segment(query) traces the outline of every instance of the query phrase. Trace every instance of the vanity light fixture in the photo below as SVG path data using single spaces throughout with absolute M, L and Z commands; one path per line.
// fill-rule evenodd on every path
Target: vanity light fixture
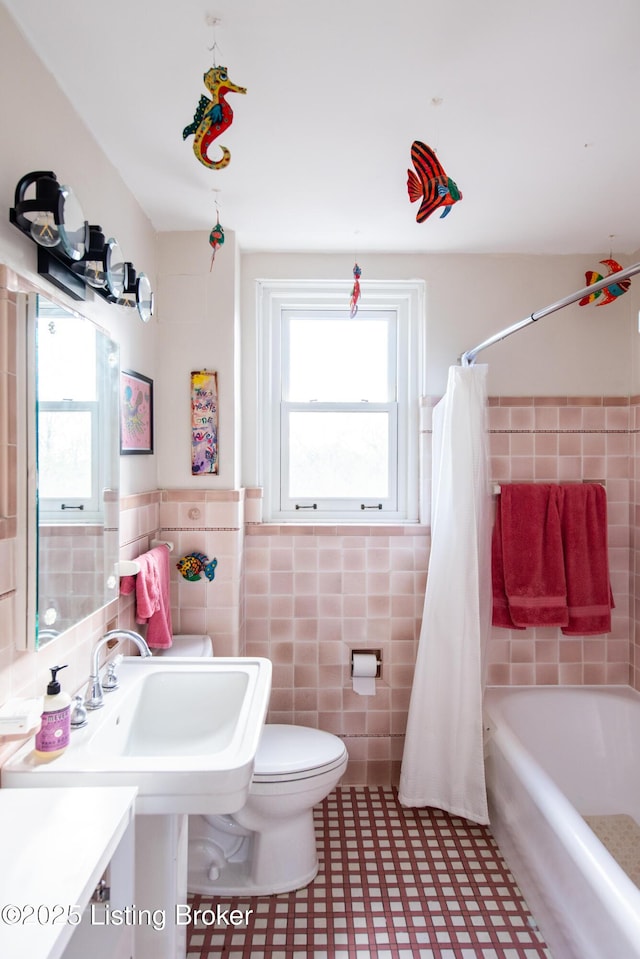
M 89 226 L 89 240 L 84 256 L 75 268 L 75 272 L 87 283 L 95 289 L 100 289 L 105 285 L 107 278 L 104 269 L 104 255 L 105 239 L 101 226 Z
M 59 184 L 55 173 L 48 171 L 35 171 L 22 177 L 16 186 L 14 207 L 10 209 L 10 221 L 23 233 L 31 238 L 38 246 L 37 264 L 39 273 L 75 299 L 85 300 L 87 286 L 111 303 L 136 306 L 143 322 L 148 322 L 153 312 L 153 296 L 148 278 L 142 272 L 137 276 L 132 264 L 126 262 L 116 238 L 106 239 L 101 226 L 88 224 L 75 196 L 70 188 Z
M 141 319 L 145 323 L 149 321 L 153 313 L 154 305 L 154 297 L 148 277 L 142 271 L 137 275 L 132 263 L 126 263 L 127 273 L 127 282 L 122 295 L 117 301 L 119 305 L 136 308 Z
M 17 183 L 15 194 L 15 204 L 10 213 L 10 220 L 21 230 L 28 233 L 37 244 L 46 248 L 60 247 L 66 258 L 76 262 L 82 258 L 89 240 L 89 227 L 78 201 L 70 188 L 59 184 L 54 173 L 49 171 L 37 171 L 26 175 Z
M 84 257 L 77 263 L 72 266 L 73 271 L 100 294 L 111 302 L 119 302 L 128 281 L 127 269 L 129 265 L 124 260 L 124 256 L 118 242 L 113 237 L 106 240 L 101 225 L 89 225 L 89 241 Z
M 128 267 L 119 244 L 114 238 L 109 238 L 106 243 L 104 253 L 105 283 L 103 289 L 98 291 L 104 295 L 104 291 L 110 301 L 117 303 L 124 292 L 127 280 Z
M 153 314 L 154 308 L 154 296 L 149 278 L 142 271 L 138 276 L 136 282 L 136 303 L 139 315 L 143 322 L 148 322 Z
M 106 283 L 105 260 L 105 253 L 106 239 L 101 227 L 97 225 L 89 225 L 89 240 L 85 254 L 73 269 L 87 284 L 94 288 L 99 289 L 104 287 Z

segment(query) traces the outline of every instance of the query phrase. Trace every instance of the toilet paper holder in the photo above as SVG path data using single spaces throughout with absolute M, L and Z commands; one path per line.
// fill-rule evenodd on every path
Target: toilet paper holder
M 380 678 L 381 674 L 382 660 L 382 653 L 381 649 L 351 649 L 350 672 L 353 678 L 354 670 L 354 657 L 357 655 L 363 655 L 368 656 L 375 655 L 376 659 L 376 669 L 375 678 Z

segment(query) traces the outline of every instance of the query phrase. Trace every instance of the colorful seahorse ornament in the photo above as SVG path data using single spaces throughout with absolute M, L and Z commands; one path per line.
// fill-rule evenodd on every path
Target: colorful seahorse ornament
M 222 169 L 230 163 L 230 151 L 221 145 L 222 157 L 214 162 L 207 156 L 209 145 L 231 125 L 233 118 L 233 111 L 226 101 L 225 95 L 230 92 L 245 94 L 247 88 L 236 85 L 229 79 L 226 67 L 214 66 L 203 75 L 205 87 L 210 91 L 211 98 L 202 94 L 192 123 L 183 129 L 183 139 L 194 134 L 193 151 L 196 157 L 202 164 L 211 169 Z

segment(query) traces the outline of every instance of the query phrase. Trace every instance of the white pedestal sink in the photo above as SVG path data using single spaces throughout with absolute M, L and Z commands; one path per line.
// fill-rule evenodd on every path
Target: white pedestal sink
M 209 658 L 125 658 L 119 668 L 120 687 L 105 697 L 104 708 L 90 713 L 87 727 L 73 732 L 70 745 L 62 755 L 47 762 L 38 762 L 31 740 L 6 763 L 2 771 L 2 787 L 137 786 L 136 815 L 136 907 L 161 912 L 165 918 L 164 929 L 141 925 L 136 930 L 136 959 L 184 959 L 187 926 L 176 922 L 176 906 L 186 905 L 186 835 L 188 814 L 234 813 L 245 805 L 250 787 L 255 757 L 268 705 L 271 683 L 271 662 L 265 658 Z

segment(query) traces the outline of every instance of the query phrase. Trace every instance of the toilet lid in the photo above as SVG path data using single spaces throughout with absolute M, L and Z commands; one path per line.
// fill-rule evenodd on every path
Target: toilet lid
M 298 778 L 297 773 L 316 775 L 326 771 L 342 762 L 347 754 L 344 744 L 336 735 L 308 727 L 280 724 L 266 724 L 263 729 L 254 767 L 254 779 L 272 779 L 276 777 L 284 779 Z

